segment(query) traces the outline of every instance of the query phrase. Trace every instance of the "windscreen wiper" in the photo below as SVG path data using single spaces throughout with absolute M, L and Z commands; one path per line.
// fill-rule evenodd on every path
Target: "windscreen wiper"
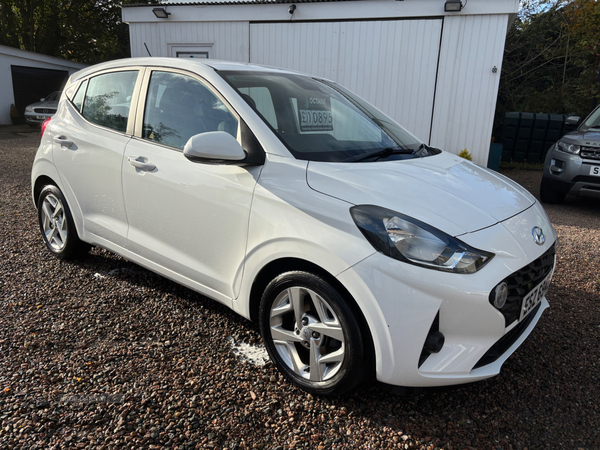
M 414 151 L 413 155 L 416 157 L 421 157 L 425 156 L 438 154 L 442 151 L 438 149 L 427 145 L 425 143 L 421 143 L 418 148 Z
M 421 143 L 418 148 L 414 151 L 413 155 L 417 157 L 420 157 L 425 156 L 424 153 L 429 151 L 429 147 L 424 143 Z
M 354 157 L 347 159 L 346 161 L 354 160 L 356 162 L 360 162 L 372 158 L 377 158 L 373 161 L 376 161 L 382 158 L 386 158 L 392 155 L 397 154 L 413 154 L 413 150 L 408 149 L 396 148 L 388 147 L 363 156 L 358 158 Z

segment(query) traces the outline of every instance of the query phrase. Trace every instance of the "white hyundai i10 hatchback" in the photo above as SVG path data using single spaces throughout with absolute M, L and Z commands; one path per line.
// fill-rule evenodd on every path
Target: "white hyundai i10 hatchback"
M 47 123 L 32 171 L 32 191 L 43 239 L 51 253 L 61 258 L 72 258 L 97 245 L 225 304 L 246 318 L 258 321 L 270 358 L 288 380 L 310 392 L 322 395 L 341 394 L 371 375 L 387 384 L 410 387 L 453 385 L 492 377 L 531 332 L 548 306 L 545 296 L 554 270 L 556 234 L 540 204 L 524 189 L 502 176 L 449 153 L 428 146 L 376 108 L 334 82 L 284 70 L 231 62 L 143 58 L 109 62 L 87 68 L 70 77 L 54 117 Z

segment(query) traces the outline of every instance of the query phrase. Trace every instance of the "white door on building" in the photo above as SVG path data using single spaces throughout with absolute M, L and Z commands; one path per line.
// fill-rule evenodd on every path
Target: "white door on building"
M 442 28 L 442 19 L 344 22 L 288 23 L 254 23 L 250 25 L 250 62 L 287 68 L 334 80 L 367 99 L 407 128 L 426 143 L 430 138 L 438 61 Z
M 507 32 L 508 22 L 508 15 L 482 15 L 480 16 L 458 16 L 445 18 L 434 114 L 431 139 L 431 145 L 456 153 L 466 148 L 473 156 L 473 162 L 487 166 L 490 143 L 504 48 L 504 40 Z

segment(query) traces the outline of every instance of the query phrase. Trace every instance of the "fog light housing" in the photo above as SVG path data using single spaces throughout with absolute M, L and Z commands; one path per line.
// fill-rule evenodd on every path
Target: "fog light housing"
M 496 286 L 492 294 L 490 299 L 494 307 L 495 307 L 500 311 L 504 306 L 508 297 L 508 286 L 506 282 L 502 282 Z
M 438 331 L 434 331 L 428 335 L 424 345 L 424 350 L 430 353 L 439 353 L 443 347 L 445 342 L 445 337 L 442 333 Z
M 551 173 L 558 175 L 564 171 L 564 165 L 565 165 L 564 161 L 556 159 L 551 159 L 551 163 L 550 168 Z

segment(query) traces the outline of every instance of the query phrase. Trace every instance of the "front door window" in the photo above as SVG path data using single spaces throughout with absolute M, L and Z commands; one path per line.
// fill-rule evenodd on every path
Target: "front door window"
M 142 137 L 147 140 L 182 149 L 191 137 L 197 134 L 213 131 L 225 131 L 237 139 L 238 125 L 238 120 L 215 94 L 197 79 L 186 75 L 171 72 L 155 71 L 152 75 L 149 85 L 143 123 Z

